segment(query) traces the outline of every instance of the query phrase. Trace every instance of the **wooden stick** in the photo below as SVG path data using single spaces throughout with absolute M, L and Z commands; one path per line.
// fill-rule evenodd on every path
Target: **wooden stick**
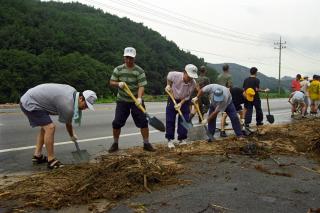
M 148 188 L 147 183 L 147 177 L 148 176 L 144 175 L 144 187 L 149 193 L 153 192 Z

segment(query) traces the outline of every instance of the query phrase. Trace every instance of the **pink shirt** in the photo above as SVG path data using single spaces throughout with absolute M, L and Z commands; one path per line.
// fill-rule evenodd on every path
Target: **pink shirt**
M 179 99 L 181 100 L 187 98 L 185 99 L 189 99 L 194 90 L 196 86 L 196 83 L 194 79 L 192 79 L 189 83 L 185 83 L 183 80 L 183 72 L 173 71 L 172 71 L 168 73 L 167 80 L 171 81 L 172 83 L 172 89 L 175 99 Z

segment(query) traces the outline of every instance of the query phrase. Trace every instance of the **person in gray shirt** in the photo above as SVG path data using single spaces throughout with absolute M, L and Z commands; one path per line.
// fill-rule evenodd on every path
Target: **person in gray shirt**
M 37 140 L 36 147 L 32 161 L 35 164 L 47 163 L 47 168 L 52 169 L 61 167 L 64 165 L 54 157 L 54 139 L 55 127 L 49 115 L 58 115 L 60 123 L 65 123 L 67 131 L 72 141 L 78 140 L 72 125 L 72 121 L 80 125 L 81 121 L 82 111 L 88 108 L 94 111 L 93 104 L 97 98 L 96 93 L 90 90 L 86 90 L 82 92 L 77 92 L 76 89 L 68 85 L 62 84 L 48 83 L 39 85 L 28 90 L 20 99 L 20 107 L 29 120 L 30 126 L 35 127 L 41 127 Z M 42 153 L 42 148 L 45 143 L 48 157 L 44 156 Z
M 208 128 L 209 132 L 213 135 L 215 134 L 216 124 L 216 119 L 219 112 L 226 112 L 227 114 L 230 118 L 234 132 L 238 138 L 242 138 L 243 136 L 239 119 L 238 119 L 236 110 L 234 105 L 232 101 L 232 97 L 230 92 L 228 88 L 227 87 L 216 84 L 209 84 L 198 91 L 198 93 L 196 97 L 192 99 L 192 102 L 197 102 L 199 97 L 200 97 L 204 94 L 208 94 L 210 98 L 210 103 L 208 118 L 203 120 L 202 124 L 207 124 L 208 122 Z

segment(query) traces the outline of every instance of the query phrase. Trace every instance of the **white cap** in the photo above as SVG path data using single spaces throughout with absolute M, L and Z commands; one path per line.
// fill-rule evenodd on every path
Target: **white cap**
M 190 78 L 198 78 L 197 70 L 198 72 L 198 70 L 196 66 L 192 64 L 189 64 L 185 66 L 185 70 Z
M 85 99 L 87 105 L 90 110 L 94 110 L 93 105 L 97 98 L 96 93 L 94 91 L 90 90 L 84 90 L 86 91 L 82 91 L 84 92 L 82 93 Z
M 136 52 L 135 48 L 131 47 L 126 47 L 124 50 L 124 55 L 122 56 L 127 56 L 135 58 L 136 54 Z

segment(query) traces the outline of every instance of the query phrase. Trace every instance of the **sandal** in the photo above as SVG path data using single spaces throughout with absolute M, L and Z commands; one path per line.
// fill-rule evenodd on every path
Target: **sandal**
M 48 161 L 47 157 L 41 154 L 40 156 L 35 156 L 35 154 L 32 158 L 32 163 L 34 164 L 38 164 L 47 163 Z
M 58 160 L 54 158 L 55 159 L 53 159 L 50 161 L 48 161 L 47 168 L 50 169 L 55 169 L 59 168 L 64 167 L 64 164 L 63 164 Z

